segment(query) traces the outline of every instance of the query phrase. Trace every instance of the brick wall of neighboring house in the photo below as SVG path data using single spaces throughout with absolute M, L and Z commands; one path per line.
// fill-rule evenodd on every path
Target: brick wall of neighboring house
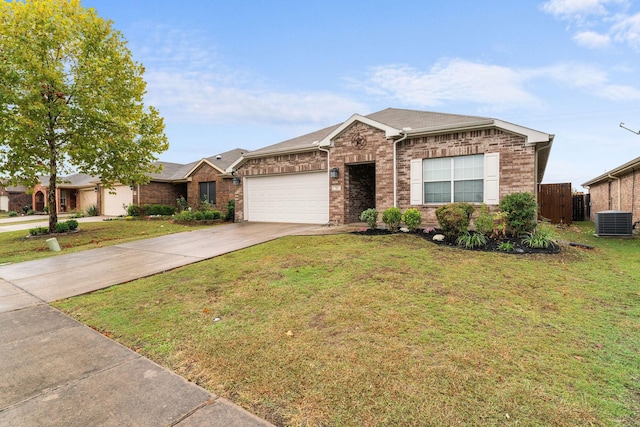
M 628 212 L 632 212 L 632 218 L 634 223 L 640 220 L 640 172 L 632 172 L 620 177 L 620 185 L 617 180 L 613 179 L 595 184 L 589 187 L 591 209 L 590 211 L 591 215 L 590 220 L 595 221 L 597 212 L 612 210 L 618 210 Z M 617 196 L 620 192 L 620 197 Z
M 222 173 L 207 163 L 202 163 L 190 176 L 192 180 L 187 185 L 187 201 L 193 206 L 197 208 L 200 204 L 199 190 L 201 182 L 216 182 L 216 196 L 215 205 L 218 210 L 224 214 L 226 214 L 229 200 L 234 197 L 235 188 L 233 187 L 231 178 L 224 178 Z
M 141 205 L 149 204 L 150 205 L 154 204 L 167 205 L 175 207 L 177 206 L 177 199 L 183 194 L 186 198 L 187 188 L 186 182 L 185 184 L 175 184 L 164 182 L 155 182 L 153 181 L 145 185 L 141 185 L 139 188 L 139 193 L 138 197 L 134 196 L 134 200 L 139 201 L 138 204 Z
M 416 207 L 423 213 L 423 225 L 438 225 L 434 212 L 439 205 L 410 206 L 410 160 L 418 159 L 471 155 L 496 152 L 500 153 L 499 195 L 500 199 L 508 194 L 516 192 L 529 192 L 535 195 L 535 147 L 524 146 L 524 137 L 496 129 L 432 135 L 408 140 L 398 143 L 397 152 L 398 162 L 398 206 L 403 210 L 409 207 Z
M 238 176 L 241 177 L 257 175 L 265 175 L 326 170 L 327 166 L 326 159 L 326 152 L 316 151 L 294 154 L 279 155 L 265 158 L 249 159 L 242 166 L 238 171 Z M 243 203 L 244 199 L 243 190 L 243 185 L 232 187 L 235 195 L 235 221 L 244 221 L 244 208 Z

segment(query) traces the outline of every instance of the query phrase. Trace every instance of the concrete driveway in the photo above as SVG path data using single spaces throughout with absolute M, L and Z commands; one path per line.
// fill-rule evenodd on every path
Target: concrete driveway
M 294 224 L 238 223 L 219 226 L 28 262 L 0 266 L 0 413 L 0 425 L 15 426 L 84 426 L 88 425 L 185 426 L 265 426 L 269 424 L 230 402 L 208 392 L 48 306 L 47 302 L 88 292 L 151 275 L 292 234 L 319 234 L 323 227 Z

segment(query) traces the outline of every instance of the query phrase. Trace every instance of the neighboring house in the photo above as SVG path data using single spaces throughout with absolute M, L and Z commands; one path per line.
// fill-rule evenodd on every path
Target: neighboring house
M 10 186 L 4 187 L 0 186 L 0 211 L 7 212 L 11 211 L 22 212 L 23 208 L 27 206 L 31 203 L 31 196 L 26 193 L 28 187 L 22 186 Z
M 117 216 L 126 214 L 126 208 L 130 205 L 158 204 L 176 206 L 177 199 L 182 196 L 193 206 L 198 206 L 204 198 L 216 205 L 219 210 L 226 213 L 228 201 L 234 196 L 233 176 L 224 170 L 240 159 L 245 150 L 235 149 L 224 153 L 187 164 L 181 164 L 166 162 L 156 162 L 163 167 L 161 172 L 150 176 L 151 180 L 148 184 L 131 186 L 116 184 L 112 190 L 101 186 L 100 179 L 85 174 L 75 174 L 61 178 L 62 182 L 57 185 L 57 205 L 59 213 L 75 211 L 84 212 L 94 204 L 100 214 L 108 216 Z M 42 212 L 48 204 L 48 177 L 42 177 L 40 183 L 35 186 L 31 203 L 36 211 Z
M 405 210 L 413 206 L 422 212 L 424 224 L 437 224 L 435 213 L 436 207 L 455 201 L 460 201 L 497 206 L 502 197 L 513 192 L 530 192 L 535 195 L 538 184 L 542 181 L 554 135 L 491 118 L 388 108 L 366 116 L 355 114 L 343 123 L 245 154 L 240 162 L 229 169 L 243 179 L 236 191 L 236 220 L 340 224 L 360 221 L 360 213 L 368 208 L 376 208 L 380 213 L 393 205 Z
M 640 222 L 640 156 L 612 170 L 582 184 L 582 186 L 589 189 L 590 199 L 590 220 L 595 221 L 595 215 L 599 212 L 612 210 L 619 211 L 632 212 L 632 223 Z

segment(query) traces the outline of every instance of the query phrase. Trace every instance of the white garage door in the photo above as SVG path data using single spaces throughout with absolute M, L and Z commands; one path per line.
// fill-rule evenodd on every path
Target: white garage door
M 86 213 L 87 209 L 94 205 L 97 205 L 97 192 L 92 189 L 81 189 L 79 192 L 79 209 Z
M 8 196 L 0 196 L 0 211 L 8 211 L 8 205 L 9 200 Z
M 118 216 L 126 214 L 126 208 L 133 203 L 133 192 L 129 186 L 115 186 L 113 190 L 104 189 L 102 190 L 103 200 L 103 215 L 110 216 Z M 111 194 L 114 190 L 115 194 Z
M 329 189 L 327 173 L 323 172 L 308 173 L 254 177 L 247 177 L 244 182 L 245 220 L 257 222 L 280 222 L 299 223 L 322 224 L 329 221 Z

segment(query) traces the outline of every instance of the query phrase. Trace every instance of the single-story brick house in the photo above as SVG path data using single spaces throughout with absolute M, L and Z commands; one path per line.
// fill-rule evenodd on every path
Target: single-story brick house
M 632 223 L 640 222 L 640 156 L 614 169 L 588 181 L 582 184 L 582 186 L 589 189 L 591 210 L 590 220 L 595 221 L 595 214 L 602 211 L 623 211 L 632 213 Z
M 380 212 L 393 206 L 403 209 L 414 207 L 422 211 L 424 224 L 436 224 L 435 211 L 438 206 L 456 201 L 497 206 L 502 197 L 513 192 L 530 192 L 535 195 L 544 175 L 554 135 L 492 118 L 389 108 L 366 116 L 355 114 L 342 123 L 248 153 L 230 170 L 243 180 L 236 190 L 236 220 L 339 224 L 357 222 L 362 211 L 374 207 Z
M 101 215 L 118 216 L 126 213 L 126 207 L 133 204 L 137 205 L 158 204 L 176 206 L 177 199 L 182 196 L 193 206 L 198 206 L 204 198 L 213 203 L 221 212 L 226 212 L 228 201 L 234 196 L 233 175 L 224 171 L 230 166 L 238 161 L 247 150 L 238 148 L 227 152 L 186 164 L 166 162 L 156 162 L 163 167 L 161 172 L 150 176 L 151 180 L 148 184 L 131 186 L 125 185 L 115 185 L 113 190 L 102 187 L 98 178 L 82 174 L 75 174 L 61 178 L 62 182 L 57 185 L 57 202 L 58 212 L 85 211 L 94 204 Z M 48 203 L 48 177 L 42 177 L 40 183 L 35 186 L 31 202 L 35 210 L 41 212 Z

